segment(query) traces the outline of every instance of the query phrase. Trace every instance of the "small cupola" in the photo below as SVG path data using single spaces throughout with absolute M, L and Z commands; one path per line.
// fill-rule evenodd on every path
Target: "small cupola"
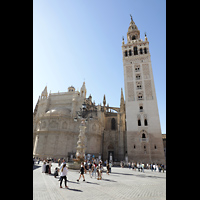
M 139 32 L 137 25 L 136 27 L 135 23 L 132 18 L 132 15 L 129 16 L 131 16 L 131 20 L 128 30 L 127 35 L 127 39 L 128 41 L 140 39 L 140 30 Z
M 72 93 L 75 92 L 75 88 L 73 86 L 69 86 L 71 87 L 68 87 L 68 92 Z

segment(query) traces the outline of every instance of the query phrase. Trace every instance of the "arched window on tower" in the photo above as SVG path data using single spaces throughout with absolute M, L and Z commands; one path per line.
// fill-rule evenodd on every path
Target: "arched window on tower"
M 147 48 L 145 46 L 144 51 L 144 53 L 147 54 Z
M 142 120 L 138 119 L 138 126 L 141 126 L 141 121 Z
M 144 125 L 147 126 L 148 126 L 147 119 L 144 120 Z
M 124 55 L 125 55 L 126 58 L 128 55 L 126 50 Z
M 136 38 L 134 34 L 132 37 L 132 40 L 135 40 Z
M 132 52 L 133 51 L 129 50 L 129 56 L 132 56 Z
M 116 128 L 115 124 L 115 120 L 116 119 L 112 118 L 111 123 L 111 130 L 115 130 L 116 129 L 115 126 Z
M 146 138 L 146 136 L 144 132 L 142 135 L 142 138 Z
M 138 50 L 136 45 L 134 48 L 134 55 L 138 55 Z

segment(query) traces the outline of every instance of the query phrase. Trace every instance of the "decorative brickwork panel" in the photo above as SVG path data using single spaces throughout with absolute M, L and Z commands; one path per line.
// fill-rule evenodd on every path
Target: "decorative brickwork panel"
M 152 99 L 152 91 L 151 80 L 144 80 L 145 89 L 146 99 L 148 100 Z
M 132 81 L 133 79 L 133 73 L 132 66 L 126 66 L 126 72 L 127 80 Z
M 142 65 L 143 71 L 143 75 L 144 79 L 146 79 L 150 78 L 149 64 L 144 64 Z
M 62 129 L 67 129 L 67 123 L 65 122 L 63 122 L 62 127 Z
M 134 89 L 134 83 L 132 82 L 127 82 L 128 96 L 128 101 L 134 101 L 135 100 Z

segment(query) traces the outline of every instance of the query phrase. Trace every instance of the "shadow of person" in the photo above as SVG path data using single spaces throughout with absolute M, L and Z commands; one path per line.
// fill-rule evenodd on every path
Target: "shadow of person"
M 68 191 L 69 190 L 77 192 L 84 192 L 81 190 L 77 189 L 73 189 L 68 187 Z

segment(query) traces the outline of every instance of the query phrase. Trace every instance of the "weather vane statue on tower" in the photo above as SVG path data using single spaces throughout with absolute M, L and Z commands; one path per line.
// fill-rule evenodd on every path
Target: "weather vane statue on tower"
M 132 16 L 130 13 L 131 21 L 133 21 Z

